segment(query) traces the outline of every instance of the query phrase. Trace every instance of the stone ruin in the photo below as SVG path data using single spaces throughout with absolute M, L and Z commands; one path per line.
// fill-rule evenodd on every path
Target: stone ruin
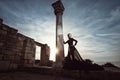
M 35 60 L 36 46 L 42 47 L 41 48 L 41 56 L 40 65 L 45 66 L 49 61 L 50 52 L 50 48 L 47 44 L 43 44 L 35 41 L 35 40 L 20 33 L 18 33 L 18 30 L 11 27 L 5 24 L 4 24 L 2 19 L 0 19 L 0 71 L 3 70 L 7 70 L 16 69 L 20 67 L 25 67 L 34 66 L 35 64 Z

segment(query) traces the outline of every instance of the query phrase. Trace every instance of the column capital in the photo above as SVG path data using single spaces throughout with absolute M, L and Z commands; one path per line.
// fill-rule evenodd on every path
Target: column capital
M 52 4 L 52 6 L 54 9 L 54 11 L 55 15 L 60 14 L 58 13 L 63 14 L 64 9 L 65 9 L 62 2 L 60 1 L 62 0 L 60 0 L 56 1 L 56 2 Z

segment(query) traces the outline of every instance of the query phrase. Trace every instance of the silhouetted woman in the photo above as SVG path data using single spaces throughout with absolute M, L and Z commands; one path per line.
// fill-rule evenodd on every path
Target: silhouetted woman
M 68 36 L 68 40 L 65 42 L 64 43 L 64 44 L 68 43 L 69 47 L 68 52 L 68 57 L 69 59 L 71 55 L 72 56 L 72 60 L 75 60 L 74 56 L 74 52 L 75 48 L 74 46 L 77 44 L 77 40 L 73 39 L 71 34 L 70 33 L 66 36 Z M 72 43 L 75 42 L 75 44 Z
M 68 40 L 65 42 L 64 40 L 64 44 L 68 43 L 69 47 L 68 52 L 68 58 L 72 60 L 73 60 L 77 59 L 75 60 L 81 60 L 79 61 L 83 60 L 79 53 L 75 47 L 77 43 L 77 39 L 76 41 L 73 37 L 72 39 L 72 35 L 70 33 L 66 36 L 68 36 Z M 72 43 L 75 42 L 74 44 Z M 72 55 L 72 59 L 71 58 Z

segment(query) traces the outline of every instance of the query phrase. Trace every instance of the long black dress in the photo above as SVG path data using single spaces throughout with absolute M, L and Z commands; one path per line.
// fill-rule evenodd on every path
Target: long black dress
M 68 43 L 69 47 L 68 49 L 68 53 L 67 57 L 72 60 L 74 61 L 75 60 L 79 61 L 83 61 L 83 60 L 79 53 L 73 44 L 74 41 L 76 46 L 77 42 L 78 41 L 72 38 L 69 38 L 69 40 L 65 42 L 64 43 L 64 44 Z M 71 59 L 71 57 L 72 57 L 72 58 Z

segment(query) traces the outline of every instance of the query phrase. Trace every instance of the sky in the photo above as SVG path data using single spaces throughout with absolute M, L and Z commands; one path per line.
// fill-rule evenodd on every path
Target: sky
M 65 10 L 63 14 L 63 26 L 64 40 L 67 40 L 67 34 L 70 33 L 72 34 L 74 39 L 75 39 L 79 42 L 78 43 L 76 47 L 83 59 L 90 59 L 97 63 L 104 62 L 112 62 L 119 66 L 120 66 L 120 0 L 62 0 Z M 48 44 L 50 46 L 51 50 L 51 54 L 50 58 L 51 60 L 55 60 L 55 32 L 56 18 L 54 14 L 54 11 L 51 5 L 52 3 L 56 1 L 57 0 L 0 0 L 0 16 L 4 21 L 4 23 L 16 29 L 18 29 L 19 33 L 21 33 L 34 39 L 39 42 Z M 65 45 L 65 55 L 67 55 L 67 46 L 69 45 Z

